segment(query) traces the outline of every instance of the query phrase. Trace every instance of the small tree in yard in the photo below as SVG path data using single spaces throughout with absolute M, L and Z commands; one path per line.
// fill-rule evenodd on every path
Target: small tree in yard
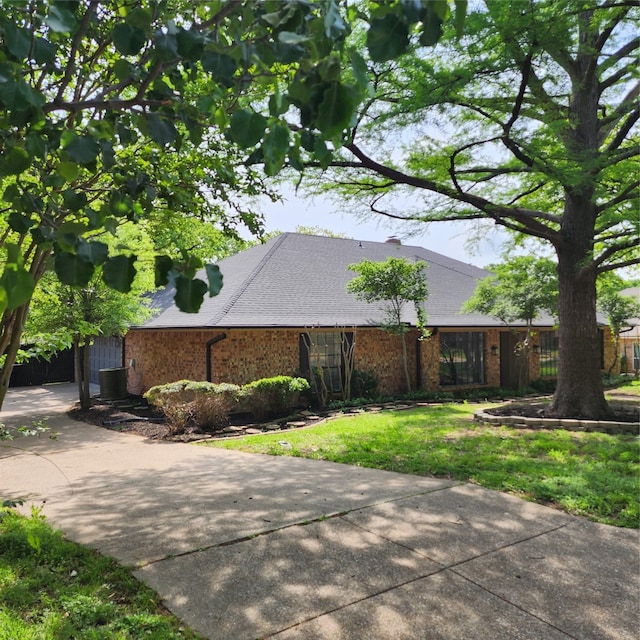
M 602 313 L 606 314 L 613 339 L 614 357 L 607 373 L 610 377 L 619 359 L 620 334 L 629 319 L 640 316 L 640 302 L 633 298 L 620 294 L 621 290 L 625 288 L 626 284 L 622 278 L 613 274 L 606 274 L 598 280 L 598 307 Z
M 533 256 L 520 256 L 487 267 L 494 275 L 487 277 L 479 282 L 473 295 L 464 305 L 463 310 L 467 312 L 476 311 L 497 318 L 507 326 L 516 321 L 526 323 L 525 337 L 519 341 L 516 348 L 519 356 L 518 383 L 520 387 L 526 385 L 530 353 L 533 322 L 542 310 L 552 315 L 557 315 L 558 288 L 556 266 L 552 260 L 545 258 L 537 258 Z
M 53 274 L 49 274 L 42 279 L 42 291 L 34 293 L 34 304 L 26 326 L 27 339 L 31 331 L 36 331 L 44 334 L 58 332 L 62 332 L 74 348 L 74 366 L 80 404 L 83 409 L 90 407 L 89 368 L 89 358 L 91 345 L 99 336 L 123 336 L 129 326 L 142 322 L 149 316 L 150 310 L 139 289 L 126 293 L 117 292 L 109 288 L 98 275 L 85 287 L 79 288 L 61 284 L 53 278 Z
M 385 319 L 382 325 L 383 330 L 392 335 L 400 335 L 402 340 L 403 362 L 407 391 L 411 391 L 411 381 L 409 376 L 406 337 L 410 325 L 403 320 L 403 311 L 406 303 L 412 303 L 416 312 L 418 328 L 424 331 L 426 317 L 424 306 L 428 293 L 426 278 L 426 263 L 422 262 L 413 263 L 403 258 L 389 258 L 385 261 L 379 262 L 364 260 L 356 264 L 349 265 L 348 269 L 360 274 L 347 284 L 347 290 L 355 295 L 359 299 L 369 303 L 382 302 Z

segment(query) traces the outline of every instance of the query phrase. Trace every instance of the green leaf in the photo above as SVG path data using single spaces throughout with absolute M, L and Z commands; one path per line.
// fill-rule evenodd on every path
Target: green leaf
M 72 182 L 77 179 L 80 169 L 78 165 L 73 162 L 60 162 L 56 167 L 56 172 L 61 176 L 68 182 Z
M 392 14 L 388 14 L 381 18 L 372 20 L 371 25 L 367 33 L 367 46 L 371 59 L 376 62 L 382 62 L 394 59 L 406 52 L 409 43 L 408 30 L 406 24 L 399 18 Z
M 45 22 L 51 30 L 57 33 L 70 33 L 75 27 L 77 23 L 76 19 L 72 12 L 55 4 L 50 4 L 48 14 L 45 19 Z
M 178 47 L 178 54 L 182 57 L 194 62 L 201 59 L 204 45 L 204 39 L 202 35 L 196 31 L 180 29 L 176 36 Z
M 455 28 L 457 37 L 460 38 L 464 35 L 464 27 L 468 6 L 468 0 L 455 0 Z
M 87 195 L 81 192 L 77 192 L 72 189 L 66 189 L 62 194 L 63 198 L 64 206 L 68 209 L 72 211 L 78 211 L 84 207 L 87 203 Z
M 120 23 L 113 28 L 112 37 L 114 45 L 118 51 L 124 55 L 134 55 L 139 53 L 147 41 L 147 37 L 144 31 L 125 23 Z
M 23 147 L 13 147 L 0 158 L 0 175 L 17 175 L 23 172 L 29 168 L 31 164 L 31 158 L 28 152 Z
M 15 183 L 10 183 L 7 187 L 3 193 L 3 197 L 2 198 L 4 202 L 14 203 L 18 199 L 20 195 L 20 191 Z
M 159 287 L 166 286 L 169 281 L 169 273 L 173 268 L 173 261 L 170 257 L 163 255 L 155 256 L 155 287 Z
M 75 249 L 79 237 L 87 231 L 87 227 L 82 223 L 69 220 L 70 221 L 63 222 L 58 229 L 57 235 L 60 248 L 64 251 L 71 251 Z
M 135 276 L 136 272 L 134 265 L 137 256 L 131 256 L 119 255 L 109 258 L 103 266 L 103 280 L 110 288 L 123 293 L 128 293 L 131 289 L 131 285 Z
M 167 119 L 162 117 L 155 113 L 152 113 L 147 116 L 147 121 L 149 134 L 153 141 L 157 143 L 158 145 L 163 146 L 175 140 L 178 134 L 173 122 Z
M 9 80 L 0 84 L 0 102 L 9 110 L 22 111 L 34 107 L 38 108 L 44 104 L 45 100 L 44 96 L 22 81 Z
M 135 28 L 145 30 L 149 28 L 152 22 L 153 17 L 152 13 L 149 9 L 141 7 L 136 7 L 126 15 L 125 22 Z
M 201 280 L 197 279 L 190 279 L 178 274 L 174 281 L 176 292 L 174 298 L 175 303 L 181 311 L 188 313 L 197 313 L 201 306 L 205 295 L 208 290 L 207 284 Z
M 6 305 L 9 310 L 15 309 L 29 301 L 33 293 L 35 287 L 35 283 L 30 273 L 21 265 L 13 263 L 7 263 L 3 274 L 0 278 L 0 287 L 4 290 L 6 297 Z
M 94 265 L 73 253 L 61 252 L 57 252 L 54 258 L 54 268 L 59 280 L 64 284 L 75 286 L 85 286 L 89 283 L 94 272 Z
M 347 30 L 347 27 L 341 15 L 337 4 L 334 0 L 330 0 L 324 17 L 324 31 L 327 38 L 334 40 L 346 34 Z
M 4 313 L 5 309 L 7 308 L 8 300 L 7 294 L 4 288 L 0 284 L 0 315 Z
M 235 83 L 234 76 L 237 66 L 236 61 L 231 57 L 225 54 L 221 54 L 212 50 L 207 50 L 202 54 L 201 63 L 204 70 L 212 74 L 215 80 L 219 83 L 228 88 L 232 87 Z
M 100 152 L 100 145 L 93 137 L 86 135 L 82 135 L 72 134 L 63 146 L 63 150 L 70 160 L 82 165 L 88 165 L 95 161 Z
M 356 104 L 352 92 L 338 82 L 332 84 L 324 93 L 316 122 L 317 126 L 327 138 L 331 138 L 341 133 L 344 129 L 348 127 L 352 119 Z
M 267 124 L 267 120 L 262 115 L 242 109 L 233 113 L 231 117 L 228 133 L 230 139 L 242 148 L 247 148 L 253 146 L 259 142 L 264 134 Z
M 40 37 L 34 39 L 34 48 L 33 53 L 36 63 L 41 65 L 53 63 L 56 57 L 56 49 L 54 45 L 46 39 Z
M 14 211 L 9 215 L 8 220 L 9 227 L 15 232 L 20 234 L 24 234 L 28 232 L 28 230 L 34 226 L 35 222 L 31 217 Z
M 276 124 L 268 133 L 265 137 L 262 147 L 265 169 L 265 173 L 270 176 L 276 175 L 282 167 L 287 156 L 289 148 L 289 128 L 283 125 Z
M 108 256 L 108 245 L 98 241 L 87 241 L 81 238 L 80 237 L 77 252 L 79 257 L 95 266 L 99 266 L 105 262 Z
M 208 288 L 210 297 L 213 297 L 219 294 L 223 285 L 223 276 L 218 266 L 213 264 L 206 264 L 205 269 L 209 285 Z
M 176 59 L 178 52 L 178 44 L 176 36 L 173 34 L 166 34 L 161 31 L 156 32 L 154 39 L 155 41 L 155 49 L 160 59 L 166 61 Z
M 315 138 L 314 143 L 314 154 L 322 169 L 328 168 L 332 158 L 331 150 L 327 147 L 326 143 L 320 138 Z
M 113 70 L 114 74 L 119 81 L 125 80 L 127 78 L 132 74 L 133 68 L 130 62 L 123 58 L 119 58 L 113 65 Z
M 278 35 L 278 41 L 284 44 L 295 45 L 303 43 L 310 41 L 310 36 L 298 34 L 291 32 L 282 31 Z
M 109 200 L 109 210 L 114 216 L 121 217 L 128 217 L 133 208 L 133 202 L 130 196 L 119 191 L 116 190 L 111 193 Z
M 423 30 L 420 39 L 420 44 L 424 46 L 433 46 L 438 43 L 442 35 L 442 19 L 437 10 L 435 3 L 429 5 L 425 13 L 426 13 L 425 19 L 423 23 Z
M 349 53 L 351 64 L 351 68 L 354 78 L 358 85 L 370 95 L 372 95 L 373 90 L 368 75 L 368 70 L 366 62 L 357 50 L 351 50 Z
M 29 31 L 11 23 L 4 23 L 4 30 L 5 42 L 8 50 L 16 59 L 21 60 L 26 59 L 30 52 L 31 48 L 31 37 Z

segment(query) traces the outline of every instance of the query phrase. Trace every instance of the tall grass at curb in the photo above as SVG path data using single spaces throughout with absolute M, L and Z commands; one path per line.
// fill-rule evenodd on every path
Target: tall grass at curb
M 424 407 L 401 411 L 387 411 L 346 416 L 306 429 L 208 442 L 204 445 L 264 454 L 296 456 L 425 476 L 443 477 L 475 483 L 485 487 L 510 493 L 535 502 L 560 508 L 572 514 L 581 515 L 598 522 L 624 527 L 638 527 L 640 523 L 640 441 L 635 436 L 563 431 L 525 430 L 481 425 L 473 422 L 472 413 L 479 405 L 454 404 Z

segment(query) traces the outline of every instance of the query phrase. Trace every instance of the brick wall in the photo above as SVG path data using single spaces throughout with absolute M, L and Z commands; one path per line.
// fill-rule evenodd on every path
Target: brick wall
M 207 342 L 224 333 L 226 337 L 209 346 L 212 381 L 244 384 L 256 379 L 278 375 L 296 375 L 300 367 L 299 338 L 302 329 L 237 329 L 179 330 L 145 330 L 133 329 L 127 335 L 125 341 L 125 361 L 128 366 L 132 359 L 136 362 L 129 372 L 129 391 L 139 395 L 152 386 L 182 379 L 207 380 Z M 403 366 L 401 337 L 390 335 L 378 328 L 357 328 L 355 332 L 355 368 L 372 372 L 377 378 L 379 392 L 385 394 L 405 392 L 406 384 Z M 417 350 L 418 331 L 407 333 L 408 367 L 413 390 L 417 388 L 416 356 L 419 350 L 421 366 L 420 389 L 439 390 L 439 339 L 437 335 L 422 341 Z M 496 328 L 485 331 L 485 364 L 486 386 L 500 386 L 500 355 L 491 354 L 491 345 L 500 346 L 500 330 Z M 539 373 L 539 356 L 531 354 L 531 379 L 535 380 Z M 605 360 L 609 362 L 612 354 L 610 335 L 607 330 L 605 344 Z
M 133 330 L 127 334 L 125 341 L 125 360 L 127 364 L 133 359 L 136 363 L 129 373 L 129 392 L 141 394 L 152 386 L 182 379 L 207 380 L 207 342 L 224 333 L 227 337 L 209 346 L 212 382 L 228 382 L 243 384 L 259 378 L 277 375 L 293 375 L 299 368 L 298 331 L 289 329 L 254 330 Z
M 378 382 L 378 391 L 383 394 L 401 393 L 406 391 L 406 380 L 403 363 L 402 341 L 400 336 L 391 335 L 378 328 L 361 328 L 356 330 L 356 340 L 354 369 L 371 371 L 376 377 Z M 408 368 L 411 381 L 412 389 L 416 389 L 416 346 L 417 332 L 411 332 L 406 335 L 408 358 Z
M 485 380 L 487 385 L 493 387 L 500 387 L 501 379 L 500 358 L 501 360 L 500 349 L 500 330 L 496 328 L 485 331 L 484 343 L 485 349 L 484 358 L 485 356 Z M 492 351 L 493 346 L 497 347 L 497 352 L 495 355 Z

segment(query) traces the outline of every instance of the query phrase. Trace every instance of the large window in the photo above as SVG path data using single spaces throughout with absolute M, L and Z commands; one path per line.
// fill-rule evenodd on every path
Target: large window
M 484 384 L 485 380 L 484 351 L 484 334 L 480 332 L 443 332 L 439 333 L 440 341 L 440 386 L 448 386 L 478 384 Z
M 545 331 L 539 333 L 540 355 L 540 377 L 557 377 L 559 346 L 559 340 L 557 332 Z
M 317 382 L 318 376 L 322 376 L 327 387 L 330 392 L 340 392 L 343 388 L 345 365 L 345 357 L 349 352 L 350 347 L 353 343 L 353 334 L 345 332 L 309 332 L 301 335 L 301 347 L 300 351 L 301 361 L 300 371 L 310 379 L 313 385 Z

